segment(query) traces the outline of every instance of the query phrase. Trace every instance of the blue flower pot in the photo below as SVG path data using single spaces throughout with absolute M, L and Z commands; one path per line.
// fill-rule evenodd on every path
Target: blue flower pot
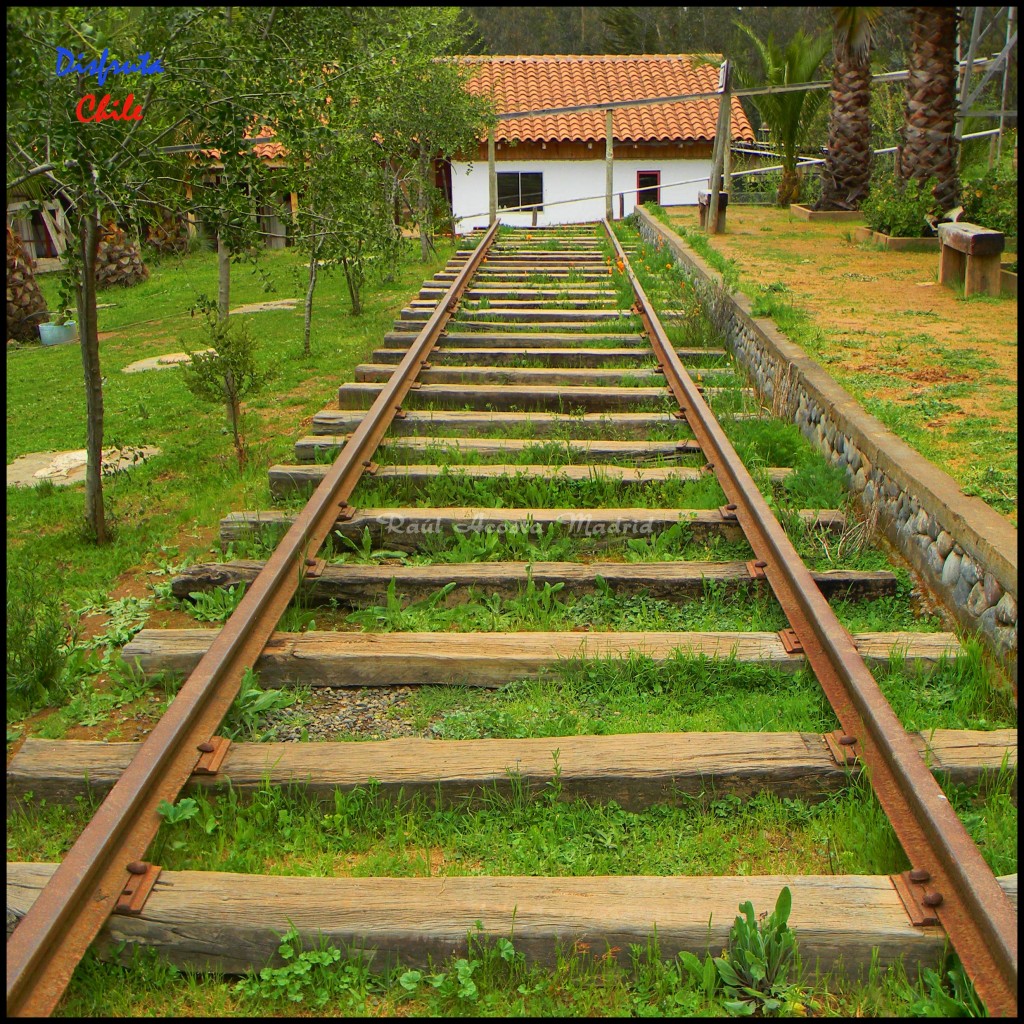
M 38 325 L 41 343 L 45 346 L 57 345 L 76 341 L 78 337 L 77 324 L 73 322 L 68 324 L 59 324 L 48 323 Z

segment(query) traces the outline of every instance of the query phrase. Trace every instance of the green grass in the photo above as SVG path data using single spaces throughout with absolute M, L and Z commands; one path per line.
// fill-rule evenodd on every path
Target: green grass
M 968 343 L 957 351 L 936 343 L 930 333 L 898 330 L 893 333 L 892 350 L 899 355 L 909 353 L 922 366 L 936 364 L 951 371 L 973 373 L 977 380 L 928 389 L 898 402 L 874 394 L 881 386 L 907 390 L 905 374 L 859 373 L 849 371 L 850 357 L 843 349 L 859 348 L 843 336 L 858 332 L 829 330 L 789 297 L 785 284 L 756 285 L 741 278 L 741 261 L 723 257 L 704 233 L 690 227 L 675 227 L 679 234 L 709 265 L 725 277 L 728 288 L 739 288 L 751 298 L 753 315 L 772 318 L 780 330 L 832 373 L 867 410 L 927 459 L 951 472 L 967 493 L 981 498 L 1016 523 L 1017 457 L 1016 431 L 1003 422 L 973 444 L 971 459 L 960 466 L 950 466 L 950 457 L 963 453 L 954 435 L 958 423 L 932 425 L 937 418 L 962 411 L 962 407 L 945 400 L 975 393 L 987 385 L 1009 384 L 992 372 L 998 364 L 986 357 L 977 355 Z M 1005 305 L 1005 299 L 983 296 L 964 301 L 996 306 Z M 850 273 L 841 275 L 858 285 L 869 284 L 868 275 Z M 925 311 L 903 315 L 927 317 L 932 315 Z M 868 243 L 860 248 L 879 248 Z
M 745 798 L 708 791 L 698 798 L 677 794 L 670 804 L 658 804 L 641 811 L 626 811 L 613 801 L 600 805 L 564 799 L 558 771 L 552 781 L 532 795 L 512 776 L 510 791 L 488 790 L 475 797 L 442 803 L 434 797 L 385 796 L 375 785 L 337 793 L 328 805 L 304 795 L 299 787 L 264 788 L 244 802 L 233 789 L 219 794 L 195 793 L 196 814 L 160 828 L 151 856 L 167 870 L 203 870 L 324 877 L 507 875 L 732 875 L 748 873 L 756 863 L 764 873 L 805 873 L 812 864 L 820 873 L 878 874 L 902 871 L 908 865 L 888 822 L 867 785 L 862 782 L 816 803 L 764 793 Z M 1011 778 L 993 784 L 998 798 L 980 806 L 975 792 L 962 786 L 953 792 L 954 804 L 996 870 L 1015 869 L 1015 808 L 1010 798 Z M 68 825 L 81 829 L 90 814 L 86 800 L 69 809 L 28 802 L 10 818 L 9 857 L 14 860 L 55 858 L 61 854 L 60 832 Z M 444 867 L 427 867 L 428 850 Z
M 258 314 L 256 325 L 275 380 L 265 396 L 250 403 L 250 466 L 236 469 L 220 411 L 194 408 L 175 370 L 126 376 L 119 367 L 139 357 L 203 344 L 196 325 L 183 311 L 200 294 L 215 291 L 215 259 L 202 254 L 161 264 L 141 288 L 101 297 L 118 305 L 100 313 L 101 330 L 120 332 L 103 343 L 109 439 L 161 445 L 165 454 L 106 486 L 118 543 L 101 552 L 80 539 L 81 488 L 9 492 L 9 613 L 29 608 L 16 639 L 27 670 L 15 662 L 17 713 L 58 702 L 61 710 L 31 727 L 38 735 L 62 736 L 73 726 L 104 727 L 126 714 L 158 715 L 175 690 L 177 679 L 143 680 L 117 662 L 115 650 L 153 611 L 166 608 L 163 579 L 177 561 L 222 554 L 209 545 L 221 514 L 266 505 L 266 464 L 289 461 L 302 423 L 376 346 L 398 309 L 435 265 L 404 265 L 391 285 L 369 290 L 365 317 L 349 318 L 337 280 L 318 292 L 312 358 L 301 357 L 301 311 Z M 488 794 L 465 806 L 443 807 L 430 800 L 384 801 L 374 787 L 340 795 L 326 811 L 297 794 L 266 791 L 245 804 L 234 793 L 198 798 L 195 818 L 162 828 L 152 854 L 166 867 L 300 874 L 418 875 L 442 858 L 445 873 L 548 874 L 894 872 L 907 865 L 874 799 L 860 785 L 816 805 L 762 795 L 743 801 L 713 793 L 641 812 L 562 801 L 558 780 L 535 796 Z M 137 955 L 132 975 L 89 958 L 78 970 L 62 1013 L 273 1016 L 296 1008 L 276 995 L 285 980 L 300 987 L 303 1011 L 339 1014 L 722 1014 L 721 994 L 707 991 L 677 963 L 634 949 L 628 971 L 609 959 L 565 950 L 554 970 L 527 967 L 503 946 L 437 965 L 437 986 L 402 971 L 379 976 L 337 960 L 293 959 L 311 970 L 234 983 L 175 972 L 157 959 Z M 427 686 L 390 712 L 436 737 L 456 738 L 730 730 L 826 732 L 838 724 L 812 675 L 678 656 L 662 663 L 637 657 L 564 663 L 541 679 L 517 682 L 496 692 Z M 778 629 L 785 623 L 770 593 L 708 587 L 705 602 L 673 602 L 599 592 L 569 599 L 556 588 L 530 586 L 517 595 L 452 605 L 443 593 L 409 607 L 394 596 L 349 614 L 343 628 L 438 630 L 614 629 L 619 630 Z M 759 477 L 767 465 L 793 466 L 796 473 L 769 497 L 811 568 L 889 568 L 853 519 L 841 535 L 810 532 L 795 519 L 794 509 L 844 507 L 846 487 L 792 426 L 728 416 L 756 409 L 733 374 L 727 392 L 711 400 L 734 444 Z M 461 504 L 483 507 L 718 507 L 726 500 L 716 482 L 621 488 L 603 481 L 527 480 L 469 481 L 451 472 L 414 495 L 397 482 L 365 479 L 352 501 L 358 506 Z M 650 539 L 587 540 L 558 530 L 436 537 L 409 563 L 505 559 L 748 559 L 745 541 L 695 541 L 682 525 Z M 923 674 L 896 661 L 875 673 L 906 728 L 1001 728 L 1016 724 L 1014 704 L 976 644 L 963 658 Z M 8 353 L 8 456 L 37 448 L 84 446 L 83 403 L 76 350 L 27 348 Z M 634 265 L 658 307 L 682 311 L 665 324 L 672 343 L 690 348 L 722 345 L 680 272 L 652 248 L 639 246 Z M 812 978 L 803 1000 L 815 1013 L 906 1013 L 923 998 L 897 971 L 874 972 L 863 985 Z M 8 818 L 9 858 L 59 860 L 94 808 L 84 801 L 69 810 L 35 803 Z M 985 801 L 973 790 L 951 796 L 994 868 L 1016 870 L 1016 810 L 1006 778 L 996 778 Z M 301 721 L 304 692 L 281 693 L 245 686 L 225 727 L 239 739 L 265 739 L 283 715 Z M 909 577 L 900 571 L 898 595 L 878 603 L 834 601 L 840 620 L 852 631 L 938 628 L 938 621 L 912 616 Z M 293 251 L 267 253 L 263 278 L 236 271 L 232 304 L 304 294 Z M 522 461 L 560 460 L 576 426 L 566 416 L 564 436 L 539 439 Z M 66 622 L 100 613 L 108 619 L 103 636 L 79 647 Z M 40 564 L 55 567 L 60 603 L 32 591 L 24 577 Z M 619 344 L 601 335 L 640 329 L 633 316 L 587 329 L 595 345 Z M 768 286 L 759 300 L 806 331 L 781 289 Z M 117 588 L 153 573 L 154 598 L 128 597 Z M 312 628 L 312 611 L 290 609 L 282 629 Z M 208 598 L 199 609 L 209 620 L 223 617 L 231 603 Z M 380 553 L 356 543 L 341 553 L 348 558 L 379 561 Z M 933 389 L 920 403 L 933 414 L 953 392 Z M 239 543 L 226 557 L 261 554 L 258 543 Z M 668 423 L 654 434 L 675 439 L 686 427 Z M 612 275 L 620 304 L 629 298 L 622 274 Z M 635 244 L 636 232 L 626 224 L 620 237 Z M 705 384 L 720 383 L 713 371 L 701 370 Z M 504 436 L 532 436 L 517 426 Z
M 493 508 L 601 508 L 605 507 L 684 508 L 716 508 L 725 503 L 724 495 L 716 480 L 709 474 L 700 480 L 691 482 L 670 481 L 647 484 L 623 484 L 598 475 L 588 480 L 578 481 L 559 476 L 537 479 L 518 474 L 484 478 L 468 478 L 455 468 L 418 485 L 402 479 L 364 480 L 357 487 L 353 500 L 357 507 L 405 506 L 411 507 L 471 506 Z
M 116 543 L 100 549 L 82 539 L 83 488 L 8 489 L 8 556 L 12 563 L 31 562 L 76 568 L 67 582 L 66 598 L 73 603 L 86 589 L 104 586 L 131 567 L 144 563 L 164 543 L 199 550 L 218 518 L 233 508 L 248 507 L 265 492 L 265 468 L 269 463 L 286 460 L 300 421 L 326 403 L 333 383 L 351 377 L 354 366 L 367 356 L 389 325 L 395 309 L 430 268 L 414 262 L 401 267 L 394 283 L 369 292 L 363 318 L 346 317 L 338 282 L 324 281 L 316 297 L 312 359 L 302 357 L 302 312 L 276 312 L 254 315 L 261 341 L 260 361 L 273 367 L 276 377 L 266 394 L 248 403 L 250 467 L 239 472 L 229 447 L 223 411 L 195 405 L 176 369 L 127 375 L 118 372 L 125 364 L 149 355 L 203 346 L 199 323 L 179 315 L 165 327 L 138 326 L 100 344 L 104 374 L 105 442 L 159 445 L 161 456 L 105 482 L 105 494 Z M 84 393 L 78 348 L 34 346 L 8 352 L 8 460 L 30 451 L 85 447 Z M 116 300 L 117 308 L 100 311 L 100 331 L 115 330 L 142 317 L 179 314 L 199 292 L 215 290 L 215 256 L 199 254 L 154 268 L 149 281 L 133 290 L 101 293 L 101 300 Z M 232 304 L 299 294 L 291 274 L 300 261 L 293 249 L 267 252 L 266 269 L 277 290 L 267 296 L 257 280 L 235 269 Z M 44 291 L 54 285 L 44 276 Z
M 57 1016 L 268 1017 L 296 1014 L 329 1017 L 426 1016 L 430 1017 L 699 1016 L 725 1017 L 724 996 L 712 963 L 709 985 L 704 970 L 688 969 L 681 957 L 663 960 L 656 938 L 629 951 L 587 950 L 575 945 L 559 948 L 552 968 L 527 961 L 512 939 L 490 940 L 470 932 L 465 955 L 454 954 L 422 971 L 399 964 L 390 972 L 375 972 L 328 945 L 303 949 L 290 935 L 283 935 L 291 953 L 283 968 L 274 967 L 261 977 L 254 973 L 235 983 L 176 969 L 153 951 L 133 947 L 125 965 L 101 962 L 90 952 L 77 971 Z M 933 981 L 910 981 L 900 963 L 884 969 L 874 963 L 863 980 L 851 981 L 815 972 L 808 964 L 793 973 L 787 1013 L 850 1018 L 866 1016 L 890 1017 L 937 1014 Z
M 699 599 L 662 600 L 645 594 L 630 596 L 617 594 L 599 577 L 594 593 L 566 597 L 561 594 L 564 584 L 535 584 L 531 578 L 513 597 L 473 588 L 446 602 L 453 584 L 411 604 L 397 595 L 393 580 L 383 603 L 358 607 L 344 621 L 372 632 L 467 632 L 566 631 L 588 629 L 593 631 L 776 632 L 786 627 L 787 620 L 769 591 L 706 581 Z M 906 595 L 862 601 L 838 600 L 832 604 L 838 618 L 850 632 L 902 630 L 926 632 L 940 628 L 938 618 L 923 619 L 914 614 Z

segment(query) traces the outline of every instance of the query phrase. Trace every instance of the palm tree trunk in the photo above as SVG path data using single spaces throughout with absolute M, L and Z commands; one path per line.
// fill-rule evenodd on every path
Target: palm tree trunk
M 47 305 L 36 280 L 31 260 L 26 255 L 19 235 L 8 226 L 7 234 L 7 337 L 22 341 L 38 341 L 38 325 L 47 319 Z
M 837 52 L 833 75 L 831 98 L 832 104 L 826 160 L 822 173 L 822 194 L 814 209 L 821 210 L 856 210 L 866 195 L 870 181 L 872 160 L 870 102 L 871 73 L 869 55 L 857 58 L 850 56 L 843 58 Z
M 956 91 L 957 77 L 955 58 L 957 11 L 956 7 L 916 7 L 911 9 L 912 27 L 911 45 L 909 55 L 903 140 L 898 156 L 898 174 L 902 181 L 937 179 L 933 192 L 942 209 L 948 210 L 957 204 L 960 192 L 955 132 L 957 105 Z
M 798 201 L 800 196 L 802 176 L 801 171 L 795 168 L 784 168 L 777 192 L 777 206 L 787 206 Z

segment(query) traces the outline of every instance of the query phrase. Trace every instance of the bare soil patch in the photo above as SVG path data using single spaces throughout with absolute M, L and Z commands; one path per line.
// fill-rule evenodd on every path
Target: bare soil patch
M 715 249 L 738 265 L 741 289 L 755 298 L 766 285 L 793 307 L 811 319 L 804 336 L 793 338 L 860 402 L 870 404 L 871 400 L 890 403 L 889 414 L 878 412 L 892 430 L 966 486 L 988 467 L 1016 480 L 1017 372 L 1017 305 L 1015 299 L 968 299 L 937 283 L 937 253 L 888 252 L 852 242 L 853 228 L 848 225 L 801 221 L 780 208 L 738 207 L 729 209 L 728 233 L 709 238 Z M 678 227 L 697 228 L 697 212 L 688 210 L 672 219 Z

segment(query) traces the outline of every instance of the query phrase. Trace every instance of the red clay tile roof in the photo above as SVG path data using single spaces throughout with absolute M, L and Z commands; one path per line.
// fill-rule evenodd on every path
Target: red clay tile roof
M 467 87 L 472 93 L 492 95 L 498 113 L 637 99 L 696 92 L 714 92 L 718 86 L 719 68 L 709 64 L 698 66 L 694 55 L 669 55 L 511 56 L 463 57 L 459 59 L 475 69 Z M 619 141 L 709 141 L 714 140 L 719 101 L 715 98 L 615 110 L 613 116 L 613 136 Z M 605 141 L 605 113 L 599 110 L 499 121 L 495 130 L 495 141 Z M 754 141 L 754 133 L 737 97 L 731 104 L 731 138 Z
M 271 160 L 288 155 L 288 150 L 282 143 L 274 141 L 255 144 L 252 148 L 255 155 L 264 160 Z M 244 134 L 244 138 L 250 139 L 255 137 L 273 139 L 276 133 L 268 126 L 262 126 L 258 130 L 254 129 L 247 130 Z M 202 155 L 215 160 L 219 160 L 221 156 L 221 150 L 217 149 L 201 150 Z

